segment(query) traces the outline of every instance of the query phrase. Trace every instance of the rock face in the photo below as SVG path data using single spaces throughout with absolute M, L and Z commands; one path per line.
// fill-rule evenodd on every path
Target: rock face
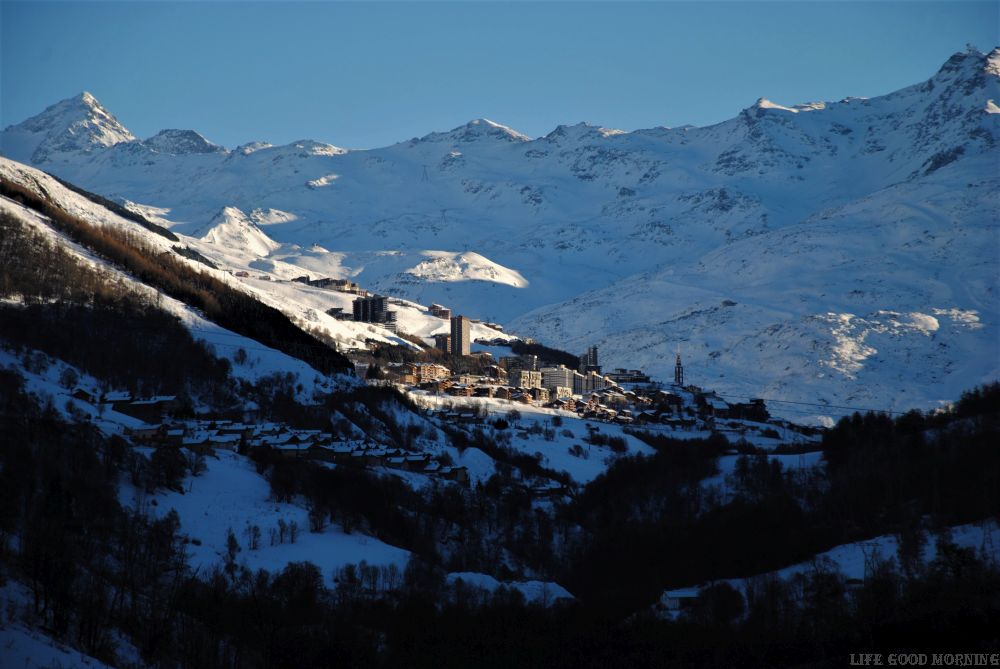
M 351 151 L 307 140 L 280 147 L 257 142 L 228 152 L 191 131 L 168 131 L 139 142 L 89 95 L 67 100 L 2 133 L 3 154 L 36 165 L 106 196 L 163 209 L 175 232 L 205 236 L 205 226 L 224 208 L 282 213 L 265 227 L 268 241 L 332 250 L 355 279 L 376 290 L 510 323 L 518 331 L 572 351 L 597 342 L 605 365 L 638 366 L 667 378 L 679 344 L 693 381 L 739 394 L 882 408 L 928 406 L 1000 374 L 997 295 L 1000 156 L 1000 51 L 955 53 L 928 81 L 876 98 L 788 105 L 761 99 L 728 121 L 710 127 L 621 131 L 584 124 L 561 126 L 537 140 L 485 119 L 380 149 Z M 248 254 L 266 251 L 254 232 Z M 805 412 L 835 416 L 833 409 L 805 407 Z
M 175 155 L 181 155 L 203 153 L 226 153 L 225 149 L 206 140 L 202 135 L 192 130 L 167 129 L 144 141 L 143 145 L 157 152 Z

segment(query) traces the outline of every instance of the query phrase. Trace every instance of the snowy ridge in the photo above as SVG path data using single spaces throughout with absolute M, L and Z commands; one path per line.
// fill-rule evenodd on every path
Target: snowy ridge
M 281 246 L 272 240 L 262 231 L 239 209 L 232 207 L 225 207 L 205 228 L 196 234 L 202 241 L 222 247 L 240 248 L 256 256 L 266 256 Z
M 562 126 L 535 140 L 486 119 L 383 148 L 348 151 L 310 140 L 277 147 L 257 142 L 233 151 L 162 153 L 133 138 L 86 152 L 18 152 L 19 140 L 49 112 L 6 130 L 0 140 L 5 155 L 26 160 L 93 191 L 151 210 L 175 233 L 196 237 L 226 207 L 237 209 L 266 232 L 267 244 L 254 231 L 244 247 L 195 239 L 190 245 L 228 270 L 248 270 L 252 290 L 287 303 L 284 280 L 306 273 L 353 280 L 381 293 L 505 323 L 520 333 L 572 351 L 597 342 L 605 366 L 638 367 L 666 377 L 679 344 L 694 381 L 732 394 L 888 408 L 930 408 L 954 399 L 962 390 L 1000 375 L 1000 316 L 996 296 L 1000 129 L 1000 49 L 956 53 L 928 80 L 883 96 L 795 105 L 760 100 L 727 121 L 710 127 L 662 128 L 624 132 L 584 124 Z M 348 341 L 360 335 L 318 316 L 321 325 Z M 404 329 L 426 337 L 435 323 L 414 318 Z M 978 329 L 946 314 L 972 314 Z M 940 321 L 936 330 L 906 324 L 928 322 L 925 317 Z M 289 307 L 302 320 L 316 307 Z M 266 221 L 254 217 L 256 212 L 282 212 Z

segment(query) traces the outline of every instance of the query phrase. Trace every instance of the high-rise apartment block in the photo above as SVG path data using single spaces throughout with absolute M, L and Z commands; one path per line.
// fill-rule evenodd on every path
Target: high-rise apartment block
M 470 339 L 471 327 L 470 319 L 463 316 L 455 316 L 451 318 L 451 335 L 450 339 L 451 353 L 455 355 L 469 356 L 471 352 L 471 343 Z

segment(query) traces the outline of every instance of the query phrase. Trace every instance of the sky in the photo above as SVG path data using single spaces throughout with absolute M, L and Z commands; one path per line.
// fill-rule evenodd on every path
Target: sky
M 138 137 L 148 137 L 165 128 L 190 128 L 229 148 L 258 139 L 276 144 L 309 138 L 348 148 L 372 148 L 459 126 L 473 118 L 489 118 L 531 136 L 544 135 L 560 124 L 585 122 L 628 130 L 658 126 L 707 125 L 730 118 L 762 96 L 782 104 L 880 95 L 929 78 L 951 54 L 972 43 L 984 52 L 1000 44 L 1000 0 L 989 2 L 754 2 L 420 2 L 14 2 L 2 0 L 0 10 L 0 127 L 20 122 L 56 102 L 87 89 Z

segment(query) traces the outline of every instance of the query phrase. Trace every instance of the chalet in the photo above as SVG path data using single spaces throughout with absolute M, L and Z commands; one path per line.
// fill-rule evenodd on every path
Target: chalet
M 351 463 L 359 466 L 368 467 L 373 467 L 380 466 L 383 462 L 385 454 L 384 450 L 380 452 L 374 449 L 370 450 L 356 450 L 351 453 Z
M 333 447 L 316 443 L 312 443 L 306 447 L 306 455 L 309 459 L 327 462 L 335 462 L 335 451 Z
M 419 384 L 418 387 L 423 390 L 436 393 L 446 392 L 448 388 L 451 388 L 452 383 L 448 378 L 435 381 L 426 381 Z
M 767 422 L 771 416 L 767 410 L 764 400 L 755 398 L 746 403 L 737 403 L 732 405 L 730 414 L 734 417 L 757 422 Z
M 566 494 L 567 490 L 565 485 L 557 481 L 552 480 L 529 487 L 528 492 L 532 498 L 538 499 L 553 498 L 561 497 Z
M 220 434 L 229 435 L 236 435 L 240 437 L 248 437 L 252 435 L 254 430 L 254 426 L 242 423 L 224 423 L 217 426 L 217 430 Z
M 532 404 L 534 400 L 530 392 L 520 391 L 511 394 L 510 400 L 518 402 L 525 404 Z
M 350 461 L 352 453 L 355 449 L 349 444 L 339 444 L 331 447 L 331 452 L 334 463 L 345 463 Z
M 430 315 L 447 320 L 451 319 L 452 313 L 450 309 L 439 304 L 434 303 L 430 305 L 429 309 Z
M 337 320 L 353 321 L 353 313 L 345 313 L 343 307 L 333 307 L 326 310 L 327 315 L 331 316 Z
M 399 456 L 395 457 L 390 457 L 385 459 L 384 463 L 386 467 L 393 469 L 405 470 L 408 469 L 406 461 L 404 457 Z
M 660 599 L 658 608 L 671 612 L 678 612 L 690 608 L 700 595 L 700 587 L 691 587 L 665 591 Z
M 645 424 L 660 423 L 660 415 L 654 410 L 644 410 L 633 416 L 634 422 L 641 424 Z
M 453 385 L 446 390 L 447 394 L 451 396 L 462 397 L 471 397 L 473 394 L 473 387 L 468 385 L 459 383 Z
M 176 408 L 176 396 L 157 396 L 133 401 L 116 401 L 111 403 L 114 411 L 133 417 L 148 423 L 157 423 L 168 413 Z
M 286 441 L 284 443 L 270 444 L 271 450 L 286 458 L 306 458 L 308 455 L 308 446 L 296 442 Z
M 469 424 L 481 423 L 482 419 L 476 411 L 470 410 L 466 410 L 462 411 L 453 411 L 442 414 L 442 418 L 451 422 Z
M 208 455 L 213 449 L 208 432 L 195 432 L 182 439 L 181 446 L 189 450 L 202 455 Z
M 443 478 L 465 485 L 469 483 L 469 477 L 467 468 L 463 466 L 449 466 L 445 467 L 441 467 L 438 474 Z
M 234 276 L 241 278 L 246 278 L 250 277 L 249 272 L 240 270 L 234 273 Z
M 426 454 L 410 454 L 405 456 L 406 468 L 410 471 L 423 471 L 430 462 L 430 456 Z
M 714 393 L 700 393 L 696 395 L 696 401 L 699 410 L 699 414 L 703 416 L 709 416 L 717 418 L 727 418 L 731 417 L 731 409 L 729 404 L 719 397 Z
M 90 404 L 94 404 L 96 399 L 93 394 L 81 388 L 76 388 L 71 396 L 75 399 L 83 401 Z
M 537 402 L 544 403 L 548 403 L 550 396 L 550 391 L 546 388 L 530 388 L 529 391 L 533 400 Z
M 576 400 L 569 398 L 559 398 L 551 401 L 547 406 L 568 411 L 576 411 Z
M 385 458 L 385 466 L 390 468 L 413 472 L 423 472 L 430 462 L 430 457 L 425 454 L 410 454 L 408 455 L 399 455 L 391 457 Z
M 681 396 L 673 392 L 661 390 L 652 399 L 653 404 L 659 407 L 676 407 L 678 410 L 683 404 L 683 400 Z
M 506 383 L 509 377 L 508 372 L 503 368 L 497 365 L 489 365 L 484 371 L 485 376 L 491 379 L 493 379 L 500 383 Z

